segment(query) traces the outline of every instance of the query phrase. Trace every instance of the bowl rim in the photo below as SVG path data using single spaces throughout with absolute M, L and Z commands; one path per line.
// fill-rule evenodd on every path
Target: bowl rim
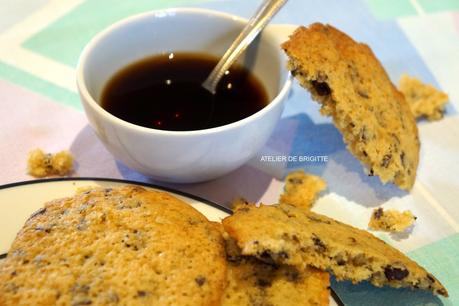
M 94 36 L 86 45 L 80 55 L 78 60 L 76 72 L 76 78 L 77 88 L 81 96 L 81 102 L 92 108 L 99 116 L 124 128 L 134 131 L 162 136 L 185 136 L 208 135 L 226 131 L 236 129 L 260 118 L 266 115 L 282 101 L 287 94 L 292 84 L 292 77 L 289 71 L 285 70 L 286 76 L 286 80 L 277 94 L 267 105 L 252 115 L 231 123 L 211 128 L 196 130 L 177 131 L 171 130 L 161 130 L 137 125 L 117 117 L 106 110 L 99 104 L 95 100 L 87 88 L 84 76 L 84 70 L 86 61 L 91 51 L 99 42 L 103 38 L 113 31 L 137 20 L 145 18 L 152 18 L 180 14 L 185 14 L 210 15 L 232 20 L 242 23 L 246 23 L 247 19 L 221 11 L 201 8 L 169 8 L 165 9 L 155 10 L 133 15 L 118 21 L 104 29 Z

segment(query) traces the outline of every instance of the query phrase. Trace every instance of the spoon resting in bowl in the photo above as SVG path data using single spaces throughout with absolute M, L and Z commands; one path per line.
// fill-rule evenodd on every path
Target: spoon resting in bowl
M 235 62 L 273 17 L 288 0 L 265 0 L 259 8 L 253 17 L 249 20 L 247 24 L 228 49 L 208 76 L 206 80 L 202 83 L 202 87 L 214 95 L 218 84 L 220 80 L 231 65 Z

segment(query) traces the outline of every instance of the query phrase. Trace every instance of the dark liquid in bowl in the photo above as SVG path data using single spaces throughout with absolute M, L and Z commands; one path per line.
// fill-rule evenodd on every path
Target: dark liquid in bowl
M 114 75 L 106 85 L 101 96 L 101 104 L 103 108 L 117 117 L 134 124 L 156 129 L 182 131 L 197 130 L 210 128 L 225 125 L 247 117 L 255 113 L 267 105 L 268 101 L 267 93 L 258 79 L 245 68 L 239 65 L 233 65 L 229 71 L 220 82 L 214 96 L 201 87 L 201 84 L 218 62 L 218 58 L 209 55 L 190 53 L 173 53 L 150 57 L 127 66 Z

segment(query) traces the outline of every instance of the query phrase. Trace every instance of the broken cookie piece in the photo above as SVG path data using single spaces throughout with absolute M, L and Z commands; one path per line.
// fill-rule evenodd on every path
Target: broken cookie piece
M 255 305 L 286 306 L 290 305 L 295 306 L 324 306 L 329 305 L 329 298 L 330 294 L 329 290 L 330 282 L 328 273 L 309 266 L 305 269 L 297 269 L 296 267 L 285 265 L 278 265 L 262 261 L 252 256 L 243 256 L 233 239 L 223 232 L 226 243 L 226 251 L 228 264 L 227 271 L 227 279 L 228 283 L 224 292 L 221 304 L 223 306 L 251 306 Z
M 415 78 L 404 74 L 399 81 L 399 89 L 404 95 L 406 100 L 409 104 L 413 113 L 416 118 L 420 118 L 425 117 L 428 121 L 440 120 L 443 116 L 445 106 L 449 99 L 448 95 L 432 86 L 433 85 L 426 84 Z
M 321 178 L 317 176 L 310 174 L 306 173 L 302 170 L 297 170 L 299 171 L 294 171 L 288 174 L 285 179 L 284 191 L 281 195 L 279 201 L 280 204 L 289 204 L 297 207 L 301 207 L 306 209 L 310 209 L 313 205 L 319 193 L 325 189 L 327 185 L 325 181 Z
M 312 93 L 312 98 L 321 104 L 321 114 L 332 117 L 335 125 L 342 134 L 350 152 L 363 163 L 370 175 L 377 175 L 383 183 L 392 182 L 403 189 L 410 190 L 414 184 L 419 158 L 419 140 L 415 119 L 404 97 L 391 82 L 384 68 L 367 45 L 355 41 L 350 37 L 332 26 L 319 23 L 315 23 L 307 27 L 300 26 L 282 46 L 289 59 L 287 67 L 302 86 Z
M 311 267 L 307 269 L 300 271 L 294 267 L 286 265 L 272 265 L 252 257 L 245 256 L 240 258 L 238 262 L 229 262 L 227 275 L 228 283 L 222 298 L 221 306 L 246 306 L 259 305 L 282 306 L 298 306 L 302 305 L 309 306 L 329 305 L 329 277 L 328 273 Z
M 35 177 L 44 177 L 54 175 L 65 176 L 73 171 L 73 158 L 69 151 L 61 151 L 55 154 L 48 153 L 44 153 L 41 149 L 35 149 L 29 153 L 27 168 L 29 174 Z
M 393 209 L 384 210 L 383 208 L 378 208 L 373 211 L 370 221 L 368 225 L 370 229 L 374 230 L 378 230 L 390 232 L 402 232 L 414 224 L 416 217 L 409 210 L 401 212 Z
M 379 287 L 387 285 L 397 288 L 403 287 L 423 289 L 448 297 L 447 289 L 429 272 L 401 252 L 369 233 L 320 214 L 286 204 L 280 205 L 245 205 L 242 210 L 236 210 L 233 215 L 224 219 L 222 223 L 229 236 L 235 240 L 243 255 L 255 256 L 265 262 L 270 263 L 290 265 L 300 269 L 310 265 L 324 271 L 329 271 L 336 276 L 337 280 L 351 280 L 354 284 L 366 280 Z

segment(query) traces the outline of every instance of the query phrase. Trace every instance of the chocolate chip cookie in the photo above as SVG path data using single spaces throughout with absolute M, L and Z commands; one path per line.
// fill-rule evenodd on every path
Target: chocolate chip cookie
M 258 305 L 281 306 L 314 306 L 328 306 L 330 293 L 329 290 L 330 282 L 328 273 L 311 267 L 304 269 L 299 269 L 293 266 L 285 265 L 278 265 L 274 263 L 262 261 L 253 256 L 244 256 L 240 254 L 240 251 L 232 238 L 226 237 L 226 246 L 228 262 L 228 283 L 223 295 L 222 306 L 249 306 Z
M 254 205 L 239 206 L 233 215 L 223 219 L 223 225 L 228 235 L 236 241 L 242 254 L 254 256 L 263 261 L 295 266 L 300 269 L 308 265 L 323 270 L 329 270 L 339 280 L 350 280 L 355 283 L 366 280 L 377 286 L 389 285 L 395 287 L 406 287 L 423 289 L 448 297 L 447 289 L 431 274 L 401 252 L 367 232 L 322 215 L 286 204 L 280 205 L 262 205 L 258 207 Z
M 132 186 L 111 189 L 94 188 L 70 197 L 49 202 L 41 209 L 32 215 L 18 234 L 6 258 L 0 262 L 0 305 L 193 305 L 219 305 L 226 282 L 226 258 L 223 239 L 218 229 L 200 213 L 189 205 L 166 193 Z
M 282 46 L 289 58 L 288 68 L 302 86 L 311 92 L 312 98 L 321 104 L 321 114 L 332 117 L 335 125 L 342 134 L 349 150 L 366 166 L 368 175 L 377 175 L 383 183 L 392 182 L 406 190 L 411 189 L 415 181 L 420 147 L 415 119 L 404 97 L 391 82 L 384 68 L 367 45 L 356 42 L 347 35 L 332 26 L 316 23 L 306 27 L 299 27 Z

